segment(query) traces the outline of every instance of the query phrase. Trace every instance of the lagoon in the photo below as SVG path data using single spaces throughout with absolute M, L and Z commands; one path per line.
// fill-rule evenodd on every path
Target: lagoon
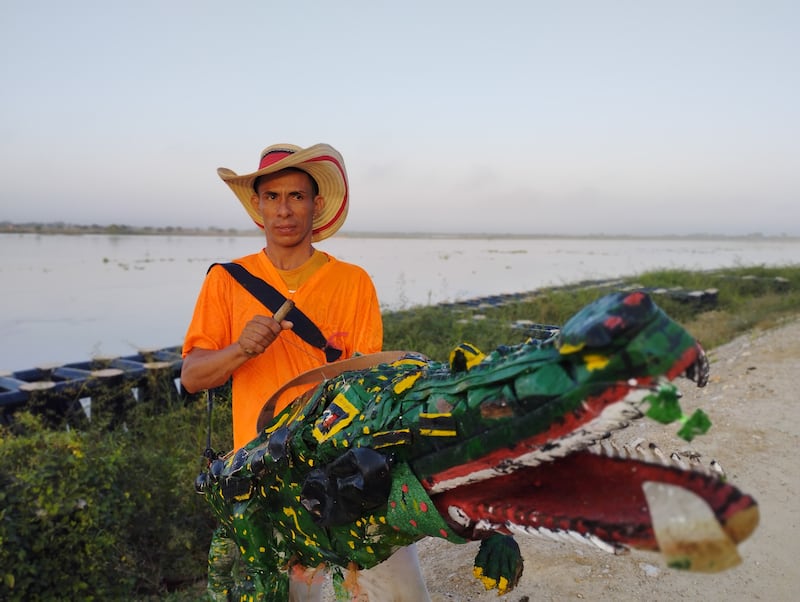
M 140 350 L 180 345 L 193 309 L 195 298 L 209 264 L 249 254 L 263 247 L 263 236 L 228 236 L 0 234 L 0 373 L 34 367 L 87 360 L 91 357 L 133 355 Z M 413 236 L 339 235 L 316 245 L 319 249 L 365 268 L 374 280 L 383 307 L 387 311 L 498 294 L 523 292 L 590 279 L 615 278 L 663 268 L 703 270 L 739 266 L 800 264 L 800 240 L 793 238 L 598 238 L 467 236 Z

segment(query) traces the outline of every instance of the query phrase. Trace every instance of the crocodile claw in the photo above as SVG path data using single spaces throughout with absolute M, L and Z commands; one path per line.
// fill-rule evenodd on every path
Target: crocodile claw
M 473 575 L 482 582 L 486 590 L 497 589 L 500 596 L 512 590 L 518 583 L 523 571 L 523 560 L 519 546 L 512 536 L 495 534 L 481 541 L 478 553 L 474 561 Z

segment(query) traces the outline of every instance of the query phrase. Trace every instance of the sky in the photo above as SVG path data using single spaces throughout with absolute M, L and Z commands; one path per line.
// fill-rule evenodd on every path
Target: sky
M 351 190 L 351 207 L 343 232 L 448 232 L 510 234 L 725 234 L 800 235 L 800 2 L 771 0 L 613 1 L 467 0 L 213 1 L 199 0 L 0 0 L 0 220 L 250 229 L 252 222 L 215 171 L 222 166 L 244 174 L 255 170 L 261 149 L 273 143 L 330 144 L 344 154 Z

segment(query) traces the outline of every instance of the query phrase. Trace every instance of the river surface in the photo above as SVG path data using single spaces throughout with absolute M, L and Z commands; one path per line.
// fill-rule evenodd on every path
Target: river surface
M 84 361 L 93 357 L 131 355 L 141 350 L 180 345 L 190 318 L 196 296 L 209 264 L 255 252 L 264 246 L 261 236 L 69 235 L 0 234 L 0 373 L 55 364 Z M 707 269 L 754 265 L 777 266 L 800 263 L 800 240 L 787 238 L 659 239 L 570 238 L 376 237 L 339 235 L 316 245 L 319 249 L 365 268 L 373 279 L 385 311 L 506 293 L 522 292 L 589 279 L 615 278 L 663 268 Z

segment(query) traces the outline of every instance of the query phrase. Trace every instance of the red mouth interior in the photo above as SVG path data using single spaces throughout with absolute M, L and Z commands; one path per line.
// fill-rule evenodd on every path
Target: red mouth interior
M 643 482 L 652 481 L 673 484 L 692 491 L 706 501 L 722 524 L 739 511 L 755 505 L 755 501 L 735 488 L 710 475 L 627 459 L 611 458 L 587 452 L 577 452 L 564 458 L 479 483 L 461 487 L 434 496 L 433 500 L 443 516 L 448 516 L 447 507 L 458 506 L 474 522 L 483 519 L 500 526 L 497 531 L 508 532 L 503 526 L 509 523 L 522 526 L 573 531 L 583 534 L 592 534 L 607 542 L 643 549 L 657 549 L 649 511 L 642 488 Z

